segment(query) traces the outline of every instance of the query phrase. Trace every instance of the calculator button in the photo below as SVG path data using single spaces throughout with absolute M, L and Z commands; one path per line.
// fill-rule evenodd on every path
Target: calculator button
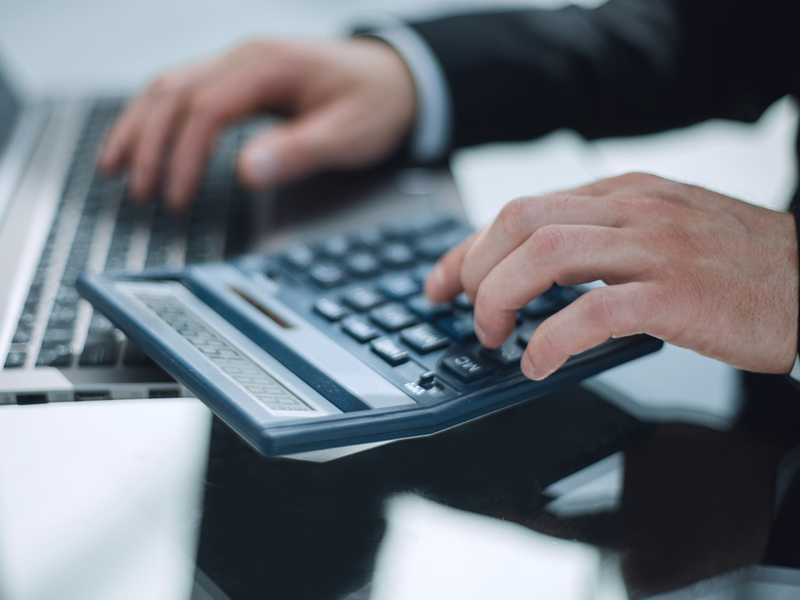
M 346 282 L 347 276 L 344 270 L 335 265 L 329 264 L 316 264 L 309 272 L 309 278 L 318 286 L 324 288 L 334 287 L 342 284 Z
M 351 247 L 350 243 L 345 236 L 334 236 L 321 243 L 319 247 L 320 252 L 326 256 L 333 258 L 342 258 L 348 253 Z
M 370 314 L 370 318 L 384 329 L 391 332 L 401 330 L 416 324 L 418 322 L 418 318 L 401 304 L 393 303 L 373 310 Z
M 429 324 L 426 323 L 403 330 L 400 335 L 402 341 L 421 354 L 425 354 L 445 347 L 450 344 L 449 338 L 443 335 Z
M 303 244 L 299 244 L 288 249 L 283 255 L 283 260 L 291 267 L 296 270 L 304 270 L 310 267 L 314 261 L 315 256 L 312 250 L 307 246 Z
M 368 323 L 356 317 L 352 316 L 343 320 L 341 324 L 342 330 L 361 343 L 365 343 L 377 338 L 379 334 L 377 330 L 369 325 Z
M 379 258 L 385 265 L 396 268 L 406 267 L 412 265 L 416 259 L 415 255 L 407 245 L 396 243 L 387 245 L 381 252 Z
M 363 286 L 358 286 L 347 291 L 342 297 L 343 302 L 355 310 L 362 312 L 376 307 L 387 302 L 387 298 L 371 289 Z
M 436 321 L 436 325 L 451 337 L 460 342 L 470 342 L 476 339 L 475 333 L 474 320 L 473 316 L 471 315 L 453 316 L 444 318 Z
M 381 231 L 377 228 L 373 227 L 364 229 L 351 236 L 353 244 L 365 247 L 371 249 L 378 249 L 385 243 L 385 237 Z
M 504 368 L 509 368 L 519 364 L 522 356 L 525 350 L 517 344 L 516 340 L 512 338 L 508 340 L 500 346 L 494 349 L 482 348 L 481 353 L 485 356 L 500 364 Z
M 473 306 L 466 293 L 462 291 L 453 301 L 454 305 L 463 310 L 473 311 Z
M 433 263 L 425 263 L 414 268 L 411 272 L 411 277 L 418 281 L 421 285 L 427 278 L 433 268 Z
M 421 318 L 427 321 L 431 321 L 451 315 L 452 310 L 452 305 L 450 302 L 436 303 L 431 302 L 426 296 L 422 295 L 409 299 L 406 303 L 409 309 Z
M 337 303 L 327 298 L 321 298 L 314 304 L 314 311 L 316 312 L 328 320 L 332 322 L 340 320 L 349 313 L 349 311 Z
M 408 361 L 409 357 L 408 353 L 395 344 L 395 342 L 388 338 L 383 338 L 372 341 L 371 346 L 372 351 L 377 354 L 388 363 L 393 366 L 399 365 Z
M 462 381 L 467 383 L 475 381 L 491 374 L 492 368 L 489 362 L 485 359 L 467 353 L 448 357 L 442 360 L 442 365 L 449 371 Z
M 384 278 L 379 284 L 379 289 L 389 297 L 395 300 L 403 300 L 409 297 L 421 293 L 421 287 L 419 283 L 408 276 L 404 275 L 395 276 Z
M 539 319 L 539 320 L 527 322 L 521 326 L 516 335 L 516 340 L 518 344 L 524 347 L 527 346 L 533 333 L 544 319 Z
M 369 277 L 380 273 L 380 263 L 371 255 L 364 252 L 357 252 L 345 259 L 345 268 L 352 274 L 357 277 Z
M 534 318 L 549 315 L 557 311 L 559 307 L 555 302 L 544 296 L 539 296 L 530 302 L 520 310 L 526 316 Z

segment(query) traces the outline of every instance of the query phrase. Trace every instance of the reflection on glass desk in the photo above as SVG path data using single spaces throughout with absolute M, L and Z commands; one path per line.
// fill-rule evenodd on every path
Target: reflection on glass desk
M 57 483 L 41 481 L 35 468 L 14 470 L 7 455 L 0 462 L 0 597 L 6 600 L 93 598 L 174 598 L 178 600 L 474 598 L 638 599 L 642 598 L 767 599 L 800 597 L 800 403 L 795 389 L 781 377 L 740 374 L 741 414 L 732 428 L 722 431 L 680 422 L 657 423 L 634 417 L 602 397 L 606 393 L 595 386 L 575 386 L 434 436 L 401 441 L 325 463 L 264 458 L 193 401 L 172 401 L 148 407 L 183 427 L 164 428 L 163 435 L 183 432 L 166 451 L 128 458 L 137 465 L 123 499 L 110 493 L 102 477 L 89 481 L 67 474 Z M 85 452 L 83 471 L 103 461 L 96 447 Z M 120 421 L 137 430 L 136 414 L 118 407 Z M 13 448 L 8 437 L 0 439 L 0 449 Z M 124 451 L 113 460 L 125 470 Z M 26 493 L 39 501 L 14 502 Z

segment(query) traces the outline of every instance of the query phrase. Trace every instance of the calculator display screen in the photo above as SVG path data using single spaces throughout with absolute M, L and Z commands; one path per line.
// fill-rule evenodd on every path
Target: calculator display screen
M 286 388 L 263 369 L 205 323 L 175 297 L 135 292 L 136 298 L 145 305 L 201 353 L 254 397 L 271 409 L 285 411 L 308 411 L 315 410 Z

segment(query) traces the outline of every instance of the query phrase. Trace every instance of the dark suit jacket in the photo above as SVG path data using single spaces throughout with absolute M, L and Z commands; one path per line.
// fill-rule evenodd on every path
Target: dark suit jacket
M 800 2 L 794 0 L 612 0 L 593 11 L 572 7 L 553 11 L 526 9 L 467 14 L 411 24 L 433 50 L 443 67 L 453 98 L 453 147 L 493 141 L 530 139 L 566 126 L 589 138 L 645 134 L 716 118 L 755 122 L 770 104 L 788 94 L 800 98 Z M 800 195 L 796 191 L 793 208 L 800 232 Z

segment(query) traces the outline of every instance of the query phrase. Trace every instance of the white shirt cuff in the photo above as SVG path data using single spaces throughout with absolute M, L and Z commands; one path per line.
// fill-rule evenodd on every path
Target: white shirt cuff
M 791 378 L 799 382 L 800 382 L 800 355 L 798 355 L 795 361 L 792 369 L 789 374 Z
M 412 29 L 392 19 L 387 21 L 382 19 L 382 23 L 377 27 L 369 31 L 368 35 L 378 38 L 392 46 L 404 60 L 411 74 L 415 84 L 417 101 L 417 111 L 416 122 L 411 136 L 409 149 L 413 160 L 423 163 L 431 163 L 443 159 L 450 147 L 452 122 L 452 108 L 450 91 L 442 68 L 436 57 L 424 39 Z

